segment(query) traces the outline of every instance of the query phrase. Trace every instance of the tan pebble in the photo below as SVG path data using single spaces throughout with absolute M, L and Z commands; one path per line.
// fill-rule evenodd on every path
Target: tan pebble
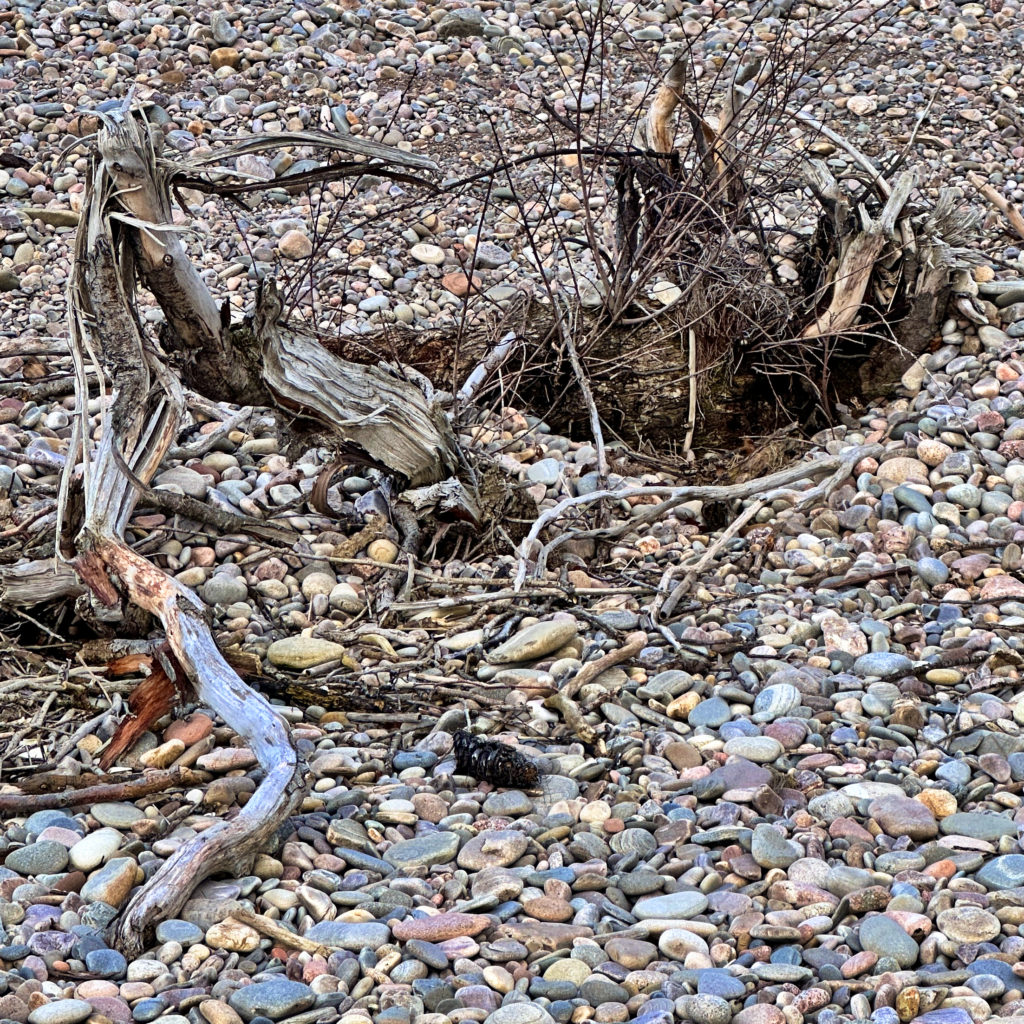
M 105 741 L 92 733 L 83 737 L 77 744 L 78 749 L 89 754 L 95 754 L 103 746 Z
M 963 674 L 958 670 L 950 668 L 939 668 L 930 670 L 926 673 L 925 677 L 928 682 L 937 685 L 946 685 L 951 686 L 959 684 L 963 678 Z
M 308 257 L 313 251 L 312 241 L 302 230 L 292 230 L 285 233 L 278 242 L 278 248 L 282 255 L 291 260 L 299 260 Z
M 880 464 L 876 475 L 880 481 L 899 484 L 912 480 L 927 482 L 928 476 L 928 467 L 919 459 L 903 456 L 898 456 Z
M 117 986 L 111 982 L 100 980 L 89 980 L 81 983 L 77 986 L 76 993 L 77 997 L 83 999 L 113 997 L 117 997 L 119 991 Z
M 611 809 L 607 803 L 603 801 L 594 801 L 582 807 L 579 817 L 580 821 L 591 823 L 599 823 L 604 821 L 611 817 Z
M 223 67 L 229 67 L 234 68 L 238 66 L 241 58 L 241 53 L 232 47 L 219 47 L 211 52 L 210 57 L 210 63 L 214 70 L 218 70 Z
M 144 753 L 138 758 L 140 762 L 144 767 L 167 768 L 185 751 L 185 744 L 179 739 L 172 739 L 151 750 Z
M 381 538 L 371 542 L 367 548 L 367 556 L 374 561 L 390 564 L 393 564 L 397 559 L 399 551 L 398 546 L 392 541 L 385 538 Z
M 562 898 L 545 896 L 524 902 L 523 907 L 524 912 L 531 917 L 542 921 L 565 922 L 570 920 L 574 914 L 572 907 Z
M 677 720 L 682 720 L 687 718 L 690 713 L 694 710 L 701 701 L 700 695 L 694 692 L 689 692 L 681 695 L 671 701 L 666 710 L 666 714 L 671 718 Z
M 249 953 L 258 948 L 260 941 L 259 933 L 249 926 L 236 921 L 228 917 L 226 920 L 213 925 L 207 930 L 205 938 L 207 943 L 211 948 L 224 950 L 231 952 Z
M 916 451 L 919 459 L 927 465 L 932 467 L 940 465 L 952 452 L 952 448 L 943 442 L 933 439 L 922 439 L 919 443 Z
M 200 1004 L 199 1010 L 204 1019 L 211 1024 L 241 1024 L 241 1019 L 237 1012 L 224 1001 L 216 999 L 209 999 Z
M 239 769 L 243 770 L 256 765 L 256 756 L 247 748 L 218 748 L 199 757 L 196 763 L 201 770 L 219 772 Z

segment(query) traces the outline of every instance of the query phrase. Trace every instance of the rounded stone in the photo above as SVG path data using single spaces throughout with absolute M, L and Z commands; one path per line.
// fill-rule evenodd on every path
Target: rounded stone
M 65 845 L 54 840 L 43 840 L 11 851 L 6 857 L 5 866 L 12 871 L 24 876 L 31 876 L 60 873 L 67 866 L 69 858 L 68 849 Z
M 433 864 L 447 863 L 454 858 L 459 848 L 459 838 L 457 834 L 449 832 L 435 832 L 397 843 L 384 853 L 383 858 L 387 863 L 397 868 L 407 868 L 428 867 Z
M 301 1012 L 311 1007 L 316 999 L 316 995 L 307 984 L 282 978 L 272 978 L 266 981 L 250 984 L 238 989 L 232 993 L 228 1000 L 229 1005 L 240 1014 L 243 1019 L 249 1021 L 258 1016 L 263 1016 L 273 1020 L 278 1020 Z
M 979 943 L 993 941 L 1001 932 L 1001 923 L 995 915 L 978 907 L 968 906 L 961 906 L 942 911 L 938 916 L 936 922 L 939 928 L 948 938 L 960 943 Z
M 862 919 L 859 931 L 859 940 L 862 948 L 874 952 L 880 957 L 891 957 L 904 969 L 908 969 L 916 963 L 920 954 L 919 946 L 896 921 L 881 914 Z
M 548 1011 L 541 1006 L 534 1003 L 524 1002 L 514 1002 L 500 1007 L 488 1015 L 485 1019 L 484 1024 L 555 1024 L 554 1019 Z
M 488 830 L 470 840 L 458 853 L 457 862 L 459 867 L 472 871 L 496 867 L 507 867 L 515 863 L 525 852 L 530 841 L 524 833 L 507 830 Z
M 773 719 L 791 714 L 799 707 L 802 699 L 800 692 L 796 687 L 788 683 L 778 683 L 766 687 L 758 693 L 755 699 L 753 709 L 754 713 L 769 716 Z
M 783 746 L 779 741 L 768 736 L 742 736 L 729 740 L 724 747 L 724 751 L 727 755 L 741 757 L 756 763 L 768 763 L 776 760 L 783 755 Z
M 332 661 L 340 660 L 345 655 L 345 649 L 342 645 L 316 637 L 297 636 L 283 638 L 272 643 L 267 651 L 267 657 L 271 664 L 280 667 L 300 670 L 312 667 Z
M 637 901 L 633 909 L 634 916 L 641 920 L 649 919 L 653 920 L 660 919 L 672 920 L 689 919 L 703 913 L 708 908 L 708 898 L 703 893 L 694 891 L 682 891 L 665 895 L 645 897 Z

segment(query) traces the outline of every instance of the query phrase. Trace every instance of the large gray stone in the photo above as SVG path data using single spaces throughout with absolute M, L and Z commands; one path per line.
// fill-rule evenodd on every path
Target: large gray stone
M 397 843 L 385 852 L 383 856 L 386 862 L 397 868 L 408 868 L 427 867 L 433 864 L 447 863 L 454 858 L 459 848 L 459 836 L 451 832 L 438 832 L 424 835 Z

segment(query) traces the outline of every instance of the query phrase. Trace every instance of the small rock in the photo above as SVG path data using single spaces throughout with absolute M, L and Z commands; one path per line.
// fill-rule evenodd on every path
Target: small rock
M 283 638 L 272 643 L 267 651 L 268 661 L 277 667 L 301 670 L 328 662 L 340 660 L 346 652 L 342 645 L 314 637 L 296 636 Z

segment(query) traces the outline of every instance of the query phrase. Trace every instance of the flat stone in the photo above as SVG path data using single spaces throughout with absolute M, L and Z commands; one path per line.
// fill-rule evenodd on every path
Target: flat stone
M 729 740 L 724 747 L 724 751 L 727 755 L 741 757 L 756 763 L 768 763 L 776 760 L 783 755 L 783 746 L 779 741 L 768 736 L 742 736 Z
M 904 456 L 898 456 L 881 463 L 876 474 L 880 481 L 901 484 L 911 479 L 927 482 L 928 476 L 928 467 L 920 460 Z
M 554 1019 L 548 1011 L 539 1005 L 528 1002 L 515 1002 L 500 1007 L 488 1015 L 485 1019 L 484 1024 L 555 1024 Z
M 271 664 L 279 667 L 300 670 L 341 659 L 345 653 L 345 649 L 342 645 L 316 637 L 297 636 L 283 638 L 272 643 L 267 651 L 267 657 Z
M 905 796 L 886 796 L 871 802 L 868 809 L 869 814 L 888 835 L 893 837 L 905 835 L 916 842 L 933 838 L 938 834 L 939 826 L 933 811 L 922 802 Z
M 706 958 L 709 954 L 709 948 L 705 939 L 693 932 L 680 928 L 669 928 L 662 932 L 659 938 L 658 944 L 660 952 L 670 960 L 684 962 L 689 954 L 697 954 Z
M 1010 889 L 1024 886 L 1024 854 L 1009 854 L 995 858 L 981 867 L 974 875 L 975 879 L 990 890 Z
M 533 801 L 524 793 L 518 790 L 504 790 L 492 794 L 484 801 L 483 809 L 486 814 L 498 817 L 517 817 L 533 813 Z
M 392 923 L 391 929 L 394 938 L 403 941 L 410 939 L 418 939 L 430 942 L 440 942 L 457 937 L 477 935 L 491 925 L 490 917 L 480 914 L 470 914 L 455 912 L 447 912 L 422 918 L 410 918 Z
M 59 999 L 37 1007 L 28 1014 L 28 1024 L 76 1024 L 87 1019 L 93 1012 L 93 1008 L 89 1002 L 77 999 Z
M 205 933 L 205 944 L 212 949 L 221 949 L 231 952 L 246 953 L 251 952 L 259 947 L 260 939 L 259 933 L 251 927 L 229 917 L 225 920 L 212 924 Z
M 377 949 L 389 942 L 391 937 L 390 928 L 385 924 L 377 922 L 344 922 L 335 920 L 320 922 L 312 926 L 306 934 L 307 938 L 326 946 L 358 952 L 364 948 Z
M 155 488 L 164 488 L 177 489 L 186 495 L 198 499 L 205 499 L 210 480 L 210 478 L 188 467 L 178 466 L 163 471 L 154 478 L 153 484 Z
M 459 849 L 459 838 L 457 834 L 449 832 L 435 832 L 397 843 L 384 853 L 383 858 L 387 863 L 397 868 L 409 868 L 428 867 L 433 864 L 447 863 L 455 857 Z
M 155 932 L 157 941 L 161 943 L 177 942 L 187 949 L 188 946 L 201 942 L 205 936 L 203 930 L 190 922 L 179 919 L 169 919 L 158 923 Z
M 897 784 L 874 781 L 865 782 L 853 783 L 843 788 L 841 795 L 850 800 L 856 801 L 865 799 L 872 800 L 880 799 L 891 796 L 902 797 L 907 795 Z
M 81 889 L 81 896 L 87 902 L 100 902 L 119 909 L 125 902 L 138 876 L 138 866 L 132 858 L 113 858 L 91 874 Z
M 585 926 L 548 922 L 532 921 L 514 921 L 504 923 L 495 929 L 495 940 L 511 939 L 533 948 L 551 951 L 572 946 L 574 938 L 591 938 L 594 930 Z
M 645 969 L 657 956 L 659 951 L 653 943 L 638 939 L 618 938 L 612 938 L 605 943 L 605 951 L 612 960 L 630 970 Z
M 558 619 L 536 623 L 520 631 L 488 654 L 486 660 L 491 664 L 516 663 L 538 659 L 563 647 L 577 636 L 577 627 L 576 620 Z
M 888 652 L 869 652 L 857 658 L 852 669 L 853 673 L 860 676 L 873 676 L 884 677 L 902 674 L 909 674 L 913 668 L 913 662 L 907 656 Z
M 271 978 L 267 980 L 243 986 L 232 993 L 228 1000 L 229 1005 L 245 1020 L 251 1020 L 258 1015 L 276 1020 L 299 1013 L 311 1007 L 316 1000 L 316 995 L 307 984 L 282 978 Z
M 753 708 L 754 714 L 763 714 L 773 719 L 794 713 L 801 702 L 801 693 L 794 685 L 787 683 L 778 683 L 766 687 L 758 693 L 755 699 Z
M 127 969 L 127 962 L 125 958 L 119 951 L 112 949 L 95 949 L 88 952 L 85 957 L 85 962 L 87 970 L 100 977 L 122 977 Z
M 545 458 L 531 464 L 527 469 L 527 479 L 532 483 L 538 483 L 548 487 L 554 486 L 558 481 L 564 468 L 563 463 L 553 458 Z
M 768 824 L 758 824 L 754 830 L 751 845 L 751 854 L 758 865 L 764 868 L 787 868 L 793 863 L 804 856 L 804 849 L 797 843 L 787 839 L 775 828 Z
M 496 867 L 507 867 L 515 863 L 523 854 L 529 844 L 529 840 L 524 833 L 507 830 L 488 830 L 468 841 L 458 853 L 457 862 L 459 867 L 473 871 Z
M 901 968 L 908 969 L 916 963 L 920 954 L 918 945 L 896 921 L 881 914 L 862 919 L 859 930 L 859 940 L 863 949 L 872 951 L 880 957 L 891 957 L 897 961 Z
M 585 980 L 591 976 L 591 968 L 583 961 L 566 958 L 558 960 L 544 972 L 543 977 L 545 981 L 567 981 L 577 986 L 581 985 Z
M 439 266 L 445 262 L 446 257 L 443 249 L 435 245 L 424 243 L 419 243 L 412 246 L 409 251 L 411 256 L 418 262 L 429 265 Z
M 645 897 L 638 901 L 633 908 L 634 915 L 640 920 L 651 919 L 688 919 L 703 913 L 708 908 L 708 899 L 703 893 L 692 891 L 682 891 L 665 895 Z
M 715 729 L 729 721 L 732 716 L 732 712 L 727 702 L 716 696 L 699 702 L 687 715 L 687 722 L 692 728 L 705 727 Z
M 957 906 L 939 913 L 936 923 L 941 931 L 949 938 L 956 942 L 967 943 L 979 943 L 993 941 L 1001 934 L 1001 923 L 995 915 L 978 907 L 968 906 Z
M 145 813 L 133 804 L 108 802 L 93 805 L 90 809 L 92 816 L 102 825 L 122 830 L 130 828 L 146 817 Z
M 55 874 L 63 871 L 69 860 L 68 848 L 63 844 L 54 840 L 42 840 L 14 850 L 8 854 L 4 863 L 7 868 L 21 875 L 30 876 L 45 874 Z
M 1004 836 L 1017 835 L 1017 826 L 1009 817 L 996 813 L 980 811 L 973 812 L 957 812 L 942 819 L 941 830 L 945 835 L 960 835 L 989 842 L 997 842 Z

